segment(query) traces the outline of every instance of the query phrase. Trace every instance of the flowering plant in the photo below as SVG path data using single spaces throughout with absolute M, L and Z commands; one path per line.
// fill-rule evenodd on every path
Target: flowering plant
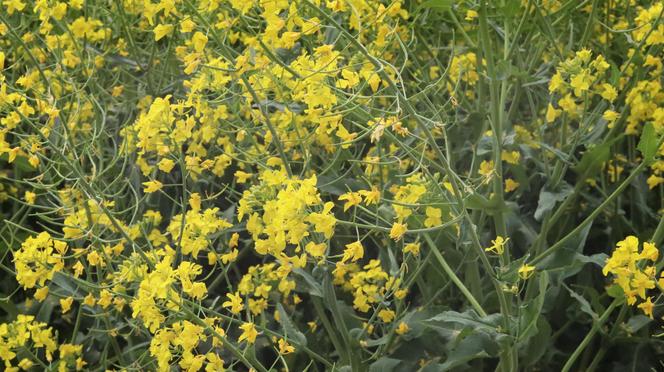
M 664 5 L 650 1 L 476 0 L 256 0 L 1 0 L 0 34 L 0 360 L 5 370 L 253 370 L 587 370 L 660 369 L 663 274 L 660 249 L 664 240 L 664 98 L 663 87 Z

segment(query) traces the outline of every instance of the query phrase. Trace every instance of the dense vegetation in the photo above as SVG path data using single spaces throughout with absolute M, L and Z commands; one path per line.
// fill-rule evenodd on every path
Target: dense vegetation
M 464 371 L 643 371 L 664 369 L 662 335 L 664 211 L 664 95 L 663 83 L 664 9 L 662 1 L 568 0 L 325 0 L 2 0 L 0 4 L 0 358 L 5 370 L 115 370 Z

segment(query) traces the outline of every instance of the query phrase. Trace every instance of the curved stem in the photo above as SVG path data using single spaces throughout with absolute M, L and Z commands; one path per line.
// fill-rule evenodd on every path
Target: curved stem
M 595 321 L 591 329 L 574 351 L 563 367 L 561 372 L 569 372 L 576 360 L 592 340 L 594 336 L 599 330 L 600 328 L 606 321 L 615 308 L 622 302 L 618 299 L 614 299 L 614 300 L 604 312 L 596 322 Z
M 429 245 L 431 250 L 445 272 L 469 302 L 473 308 L 480 316 L 485 317 L 488 315 L 479 303 L 468 289 L 458 277 L 452 269 L 439 251 L 435 243 L 429 235 L 430 234 L 424 234 L 425 239 Z

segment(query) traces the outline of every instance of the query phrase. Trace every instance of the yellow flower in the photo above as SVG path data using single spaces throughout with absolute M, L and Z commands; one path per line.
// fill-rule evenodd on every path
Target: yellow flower
M 409 243 L 404 246 L 403 251 L 405 253 L 410 253 L 413 255 L 419 255 L 420 251 L 420 244 L 418 243 Z
M 98 304 L 104 308 L 104 309 L 111 305 L 112 298 L 112 294 L 109 290 L 103 289 L 100 294 L 100 299 L 99 297 Z
M 389 323 L 393 321 L 395 317 L 395 312 L 391 310 L 387 309 L 383 309 L 379 311 L 378 316 L 384 323 Z
M 606 83 L 602 85 L 602 88 L 601 97 L 605 99 L 610 102 L 612 102 L 617 98 L 618 94 L 616 90 L 611 84 Z
M 174 161 L 170 159 L 164 158 L 163 160 L 162 158 L 158 164 L 158 169 L 162 171 L 162 172 L 169 173 L 173 169 L 175 165 Z
M 517 189 L 518 188 L 520 184 L 516 181 L 510 178 L 509 178 L 505 180 L 505 187 L 504 191 L 507 193 L 511 192 Z
M 357 133 L 352 133 L 347 130 L 343 125 L 339 124 L 337 128 L 336 135 L 338 137 L 344 142 L 341 146 L 344 149 L 349 148 L 353 140 L 357 137 Z
M 473 21 L 475 19 L 479 16 L 478 12 L 474 10 L 467 10 L 465 17 L 465 20 L 469 21 Z
M 112 90 L 112 91 L 111 95 L 114 97 L 118 97 L 122 94 L 124 90 L 124 86 L 122 85 L 118 85 L 120 86 L 115 86 Z
M 295 348 L 289 344 L 286 340 L 282 339 L 279 339 L 278 344 L 279 349 L 279 353 L 282 355 L 286 355 L 294 352 Z
M 207 36 L 200 32 L 196 32 L 192 37 L 192 39 L 191 39 L 193 47 L 195 51 L 200 53 L 204 50 L 208 40 Z
M 325 252 L 327 245 L 324 243 L 319 243 L 317 244 L 313 242 L 309 242 L 305 247 L 305 251 L 310 255 L 315 258 L 320 258 L 324 257 Z
M 346 211 L 351 207 L 360 204 L 362 200 L 361 196 L 359 192 L 347 192 L 349 193 L 342 194 L 339 198 L 340 201 L 347 201 L 344 205 L 344 211 Z
M 73 302 L 73 297 L 68 297 L 66 298 L 60 299 L 59 302 L 62 308 L 62 312 L 63 314 L 69 311 Z
M 147 193 L 151 193 L 155 192 L 159 190 L 164 186 L 161 182 L 155 180 L 153 181 L 143 182 L 144 188 L 144 192 Z
M 613 282 L 621 287 L 627 298 L 628 304 L 633 305 L 637 300 L 637 296 L 642 299 L 646 299 L 647 291 L 656 287 L 656 274 L 656 266 L 646 266 L 644 260 L 655 262 L 659 255 L 657 248 L 651 243 L 644 243 L 642 251 L 639 253 L 639 239 L 634 236 L 629 236 L 617 243 L 616 248 L 607 260 L 603 270 L 605 276 L 610 273 L 615 275 Z
M 427 207 L 425 211 L 427 217 L 424 222 L 425 227 L 432 227 L 437 226 L 442 224 L 442 218 L 441 220 L 442 212 L 440 209 L 431 207 Z
M 90 293 L 84 298 L 83 303 L 84 304 L 91 307 L 95 305 L 96 301 L 96 300 L 92 293 Z
M 400 240 L 406 232 L 407 230 L 407 224 L 399 223 L 400 222 L 395 222 L 392 226 L 391 230 L 390 231 L 390 238 L 391 238 L 396 241 Z
M 364 250 L 362 245 L 360 241 L 356 241 L 346 245 L 341 262 L 345 262 L 349 260 L 354 262 L 364 257 Z
M 518 274 L 521 279 L 525 280 L 531 277 L 537 267 L 526 264 L 523 264 L 518 270 Z
M 494 162 L 492 161 L 487 161 L 485 160 L 480 163 L 480 166 L 478 172 L 481 175 L 487 178 L 489 178 L 493 172 L 494 168 Z
M 27 204 L 33 205 L 35 203 L 36 199 L 36 194 L 32 192 L 28 191 L 26 191 L 24 195 L 24 198 Z
M 230 308 L 230 311 L 234 314 L 239 314 L 243 309 L 244 308 L 242 299 L 240 295 L 238 294 L 227 293 L 226 295 L 229 299 L 229 301 L 225 301 L 222 305 L 224 307 Z
M 578 108 L 571 94 L 567 94 L 562 98 L 558 101 L 558 104 L 565 112 L 573 117 L 576 117 Z
M 550 123 L 554 121 L 560 115 L 561 111 L 557 109 L 555 109 L 553 105 L 549 102 L 547 109 L 546 115 L 546 119 L 547 123 Z
M 34 298 L 38 301 L 43 301 L 47 296 L 49 292 L 49 288 L 47 287 L 42 287 L 38 289 L 35 292 Z
M 252 177 L 253 174 L 238 170 L 234 173 L 235 179 L 238 184 L 242 184 L 246 183 L 247 180 Z
M 160 24 L 155 27 L 153 31 L 154 33 L 154 37 L 155 41 L 158 41 L 164 37 L 171 34 L 174 30 L 174 26 L 170 24 Z
M 651 319 L 653 319 L 653 313 L 654 305 L 650 296 L 648 296 L 645 302 L 643 302 L 637 306 L 640 309 Z
M 372 186 L 371 190 L 361 190 L 357 192 L 364 197 L 364 201 L 366 205 L 370 205 L 379 203 L 380 197 L 380 192 L 377 187 L 373 186 Z
M 562 93 L 565 89 L 565 83 L 560 72 L 558 71 L 552 77 L 549 84 L 549 90 L 551 93 L 556 92 Z
M 492 242 L 492 246 L 485 248 L 485 251 L 492 252 L 494 252 L 499 255 L 503 254 L 505 245 L 509 239 L 509 238 L 505 239 L 501 236 L 497 236 L 496 239 L 491 241 Z
M 399 335 L 403 335 L 407 333 L 408 332 L 410 328 L 408 326 L 405 322 L 400 322 L 395 332 Z
M 658 258 L 659 254 L 659 250 L 657 248 L 654 243 L 648 242 L 644 242 L 642 251 L 639 257 L 643 259 L 646 259 L 655 262 Z
M 193 211 L 197 212 L 200 211 L 201 207 L 201 198 L 199 193 L 192 193 L 189 200 L 189 204 Z
M 651 190 L 661 184 L 664 183 L 664 177 L 657 176 L 653 174 L 648 177 L 647 182 L 648 185 L 650 190 Z
M 258 333 L 255 327 L 254 323 L 249 322 L 242 324 L 239 328 L 243 331 L 242 333 L 238 339 L 238 342 L 241 342 L 246 339 L 249 344 L 253 344 L 255 341 L 258 334 Z
M 24 358 L 18 363 L 18 367 L 25 371 L 30 370 L 30 369 L 34 364 L 32 361 L 26 358 Z
M 516 151 L 511 151 L 511 152 L 503 150 L 501 155 L 501 159 L 506 162 L 510 164 L 517 165 L 520 159 L 520 152 Z
M 574 90 L 574 95 L 579 98 L 583 93 L 589 89 L 593 78 L 586 69 L 581 72 L 573 76 L 569 83 Z
M 192 31 L 196 25 L 191 19 L 186 19 L 180 22 L 180 31 L 184 33 L 187 33 Z
M 603 114 L 603 119 L 610 123 L 612 123 L 616 121 L 618 119 L 619 115 L 618 113 L 612 110 L 606 110 Z
M 4 0 L 3 3 L 6 8 L 7 13 L 8 15 L 12 15 L 15 11 L 22 11 L 25 7 L 27 5 L 20 0 Z

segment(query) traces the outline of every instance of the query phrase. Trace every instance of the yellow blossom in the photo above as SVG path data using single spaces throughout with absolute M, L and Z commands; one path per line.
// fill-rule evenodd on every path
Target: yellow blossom
M 255 341 L 258 334 L 257 329 L 256 331 L 254 323 L 249 322 L 241 325 L 239 327 L 243 332 L 239 337 L 237 342 L 241 342 L 246 339 L 249 344 L 253 344 Z
M 378 316 L 384 323 L 389 323 L 393 321 L 395 317 L 395 312 L 389 309 L 383 309 L 379 311 Z
M 346 201 L 344 205 L 344 211 L 347 211 L 350 207 L 355 206 L 360 204 L 362 200 L 360 193 L 356 192 L 347 192 L 349 193 L 342 194 L 339 198 L 340 201 Z
M 394 331 L 399 335 L 403 335 L 407 333 L 410 329 L 406 323 L 404 322 L 400 322 L 396 330 Z
M 164 185 L 160 182 L 155 180 L 153 181 L 143 182 L 144 190 L 144 192 L 148 193 L 152 193 L 157 191 L 161 189 Z
M 547 108 L 546 115 L 546 121 L 549 123 L 553 122 L 559 116 L 560 116 L 561 111 L 557 109 L 555 109 L 553 105 L 549 103 Z
M 154 37 L 155 41 L 158 41 L 164 37 L 171 34 L 174 30 L 174 26 L 170 24 L 160 24 L 155 27 L 153 31 L 154 33 Z
M 59 302 L 62 308 L 62 312 L 63 314 L 69 311 L 73 302 L 73 297 L 68 297 L 66 298 L 60 299 Z
M 470 21 L 472 21 L 478 17 L 479 15 L 477 11 L 470 9 L 466 11 L 465 20 Z
M 240 295 L 239 294 L 227 293 L 226 296 L 230 299 L 222 304 L 223 308 L 224 307 L 230 308 L 230 311 L 235 314 L 239 314 L 243 309 L 244 307 L 242 299 Z
M 505 181 L 505 186 L 504 191 L 507 193 L 511 192 L 515 190 L 519 187 L 520 184 L 516 181 L 510 178 L 507 178 Z
M 425 211 L 426 217 L 425 221 L 424 222 L 425 227 L 432 227 L 437 226 L 442 224 L 442 212 L 439 208 L 427 207 Z
M 396 241 L 400 240 L 406 232 L 407 230 L 407 224 L 404 224 L 399 222 L 395 222 L 392 226 L 390 230 L 390 235 L 389 233 L 390 238 Z
M 282 355 L 286 355 L 294 352 L 295 350 L 296 349 L 285 340 L 283 339 L 279 339 L 278 344 L 279 349 L 279 353 Z
M 341 262 L 345 262 L 349 260 L 354 262 L 364 257 L 364 250 L 362 245 L 360 241 L 356 241 L 346 245 Z
M 524 280 L 525 280 L 531 277 L 534 272 L 536 268 L 533 266 L 526 264 L 524 264 L 519 267 L 518 272 L 519 277 Z
M 36 199 L 36 194 L 32 192 L 28 191 L 26 191 L 24 195 L 24 200 L 25 200 L 27 204 L 33 205 L 35 203 Z
M 501 236 L 497 236 L 496 239 L 491 241 L 492 245 L 492 246 L 485 248 L 485 251 L 492 252 L 493 252 L 499 255 L 502 255 L 504 251 L 504 247 L 507 242 L 509 238 L 506 239 Z
M 173 169 L 175 165 L 174 161 L 170 159 L 164 158 L 163 160 L 162 158 L 158 164 L 158 169 L 166 173 L 170 173 L 172 169 Z
M 315 258 L 320 258 L 324 257 L 327 246 L 325 243 L 319 243 L 317 244 L 313 242 L 309 242 L 305 247 L 305 251 L 310 255 Z
M 207 36 L 200 32 L 196 32 L 192 37 L 192 43 L 195 51 L 200 53 L 204 50 L 208 40 Z
M 39 301 L 42 302 L 47 296 L 49 292 L 49 288 L 47 287 L 42 287 L 38 289 L 35 292 L 34 298 Z
M 420 244 L 418 243 L 409 243 L 404 246 L 403 251 L 405 253 L 409 253 L 416 256 L 419 255 L 420 251 Z
M 637 307 L 643 311 L 645 315 L 646 315 L 651 319 L 653 319 L 653 313 L 654 305 L 652 301 L 652 300 L 651 296 L 647 297 L 645 301 L 638 305 Z

